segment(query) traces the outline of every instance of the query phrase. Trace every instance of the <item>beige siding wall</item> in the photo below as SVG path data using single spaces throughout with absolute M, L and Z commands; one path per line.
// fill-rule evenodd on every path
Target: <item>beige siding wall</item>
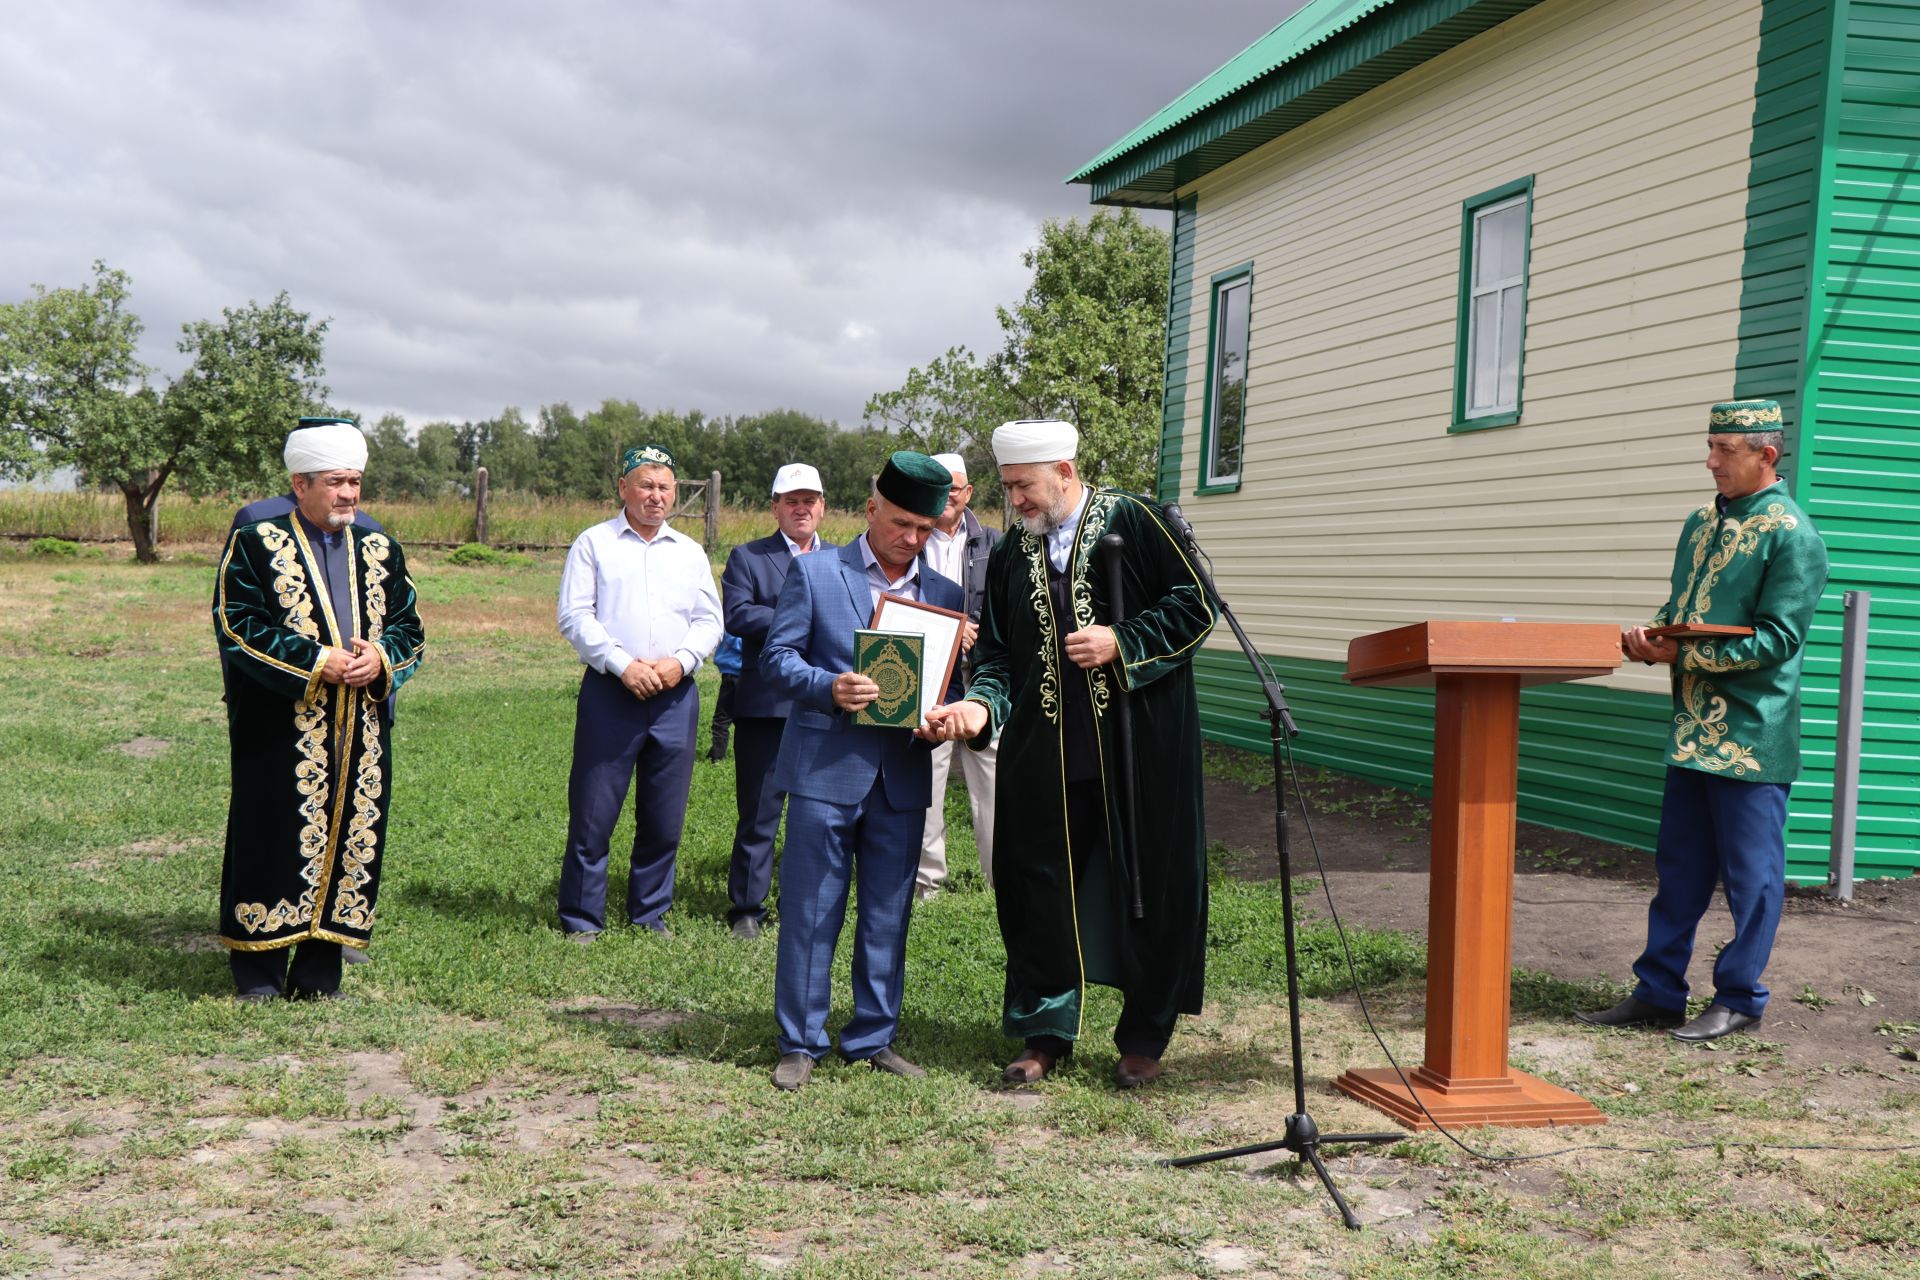
M 1195 184 L 1199 205 L 1190 387 L 1204 385 L 1211 275 L 1251 260 L 1254 271 L 1243 487 L 1235 494 L 1196 497 L 1202 395 L 1190 394 L 1182 501 L 1218 568 L 1221 589 L 1263 650 L 1342 662 L 1351 636 L 1426 618 L 1639 622 L 1660 604 L 1680 519 L 1712 491 L 1703 465 L 1706 406 L 1732 394 L 1759 0 L 1551 0 Z M 1531 174 L 1535 187 L 1521 423 L 1450 435 L 1462 200 Z M 1622 687 L 1663 693 L 1660 674 L 1637 667 L 1612 680 Z

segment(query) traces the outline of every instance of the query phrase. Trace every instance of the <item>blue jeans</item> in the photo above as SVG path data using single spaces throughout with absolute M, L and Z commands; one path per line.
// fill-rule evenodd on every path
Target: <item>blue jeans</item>
M 1739 1014 L 1760 1017 L 1770 996 L 1761 978 L 1769 959 L 1785 896 L 1785 829 L 1789 784 L 1744 781 L 1684 768 L 1668 768 L 1656 853 L 1657 891 L 1649 909 L 1646 950 L 1634 964 L 1637 998 L 1672 1012 L 1684 1010 L 1688 994 L 1686 976 L 1698 924 L 1708 908 L 1716 883 L 1723 884 L 1734 925 L 1734 937 L 1717 956 L 1714 967 L 1715 1002 Z

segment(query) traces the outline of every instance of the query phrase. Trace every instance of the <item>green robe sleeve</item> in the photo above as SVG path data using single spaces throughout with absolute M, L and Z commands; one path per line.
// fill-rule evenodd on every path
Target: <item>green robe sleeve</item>
M 256 525 L 246 525 L 232 533 L 222 558 L 213 609 L 217 641 L 230 669 L 293 701 L 311 701 L 319 687 L 328 651 L 311 619 L 311 604 L 304 594 L 294 604 L 281 605 L 272 589 L 267 553 L 254 532 Z
M 1143 608 L 1130 606 L 1127 618 L 1112 627 L 1120 652 L 1117 666 L 1123 688 L 1132 692 L 1189 663 L 1217 619 L 1204 585 L 1178 540 L 1148 504 L 1130 496 L 1124 498 L 1126 517 L 1128 588 L 1137 600 L 1152 601 Z

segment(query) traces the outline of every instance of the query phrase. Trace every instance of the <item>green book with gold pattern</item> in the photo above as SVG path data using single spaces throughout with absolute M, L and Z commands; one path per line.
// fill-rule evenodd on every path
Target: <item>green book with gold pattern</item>
M 854 671 L 872 679 L 879 688 L 879 697 L 851 717 L 856 725 L 915 729 L 920 722 L 924 637 L 913 633 L 857 629 L 854 634 Z

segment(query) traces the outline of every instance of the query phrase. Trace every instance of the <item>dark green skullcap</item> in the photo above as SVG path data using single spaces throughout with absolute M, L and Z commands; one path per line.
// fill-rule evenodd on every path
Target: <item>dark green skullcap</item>
M 347 417 L 329 416 L 302 416 L 298 420 L 295 430 L 314 427 L 339 424 L 358 426 L 353 419 Z
M 1777 401 L 1769 399 L 1751 399 L 1714 404 L 1710 410 L 1709 434 L 1746 434 L 1784 431 L 1781 407 Z
M 677 471 L 673 458 L 664 448 L 654 444 L 645 444 L 627 449 L 622 460 L 621 473 L 623 477 L 634 469 L 643 465 L 651 465 L 664 467 L 671 471 Z
M 922 516 L 937 517 L 944 511 L 952 484 L 951 473 L 928 455 L 912 451 L 897 451 L 892 454 L 878 476 L 876 486 L 880 495 L 903 509 Z

